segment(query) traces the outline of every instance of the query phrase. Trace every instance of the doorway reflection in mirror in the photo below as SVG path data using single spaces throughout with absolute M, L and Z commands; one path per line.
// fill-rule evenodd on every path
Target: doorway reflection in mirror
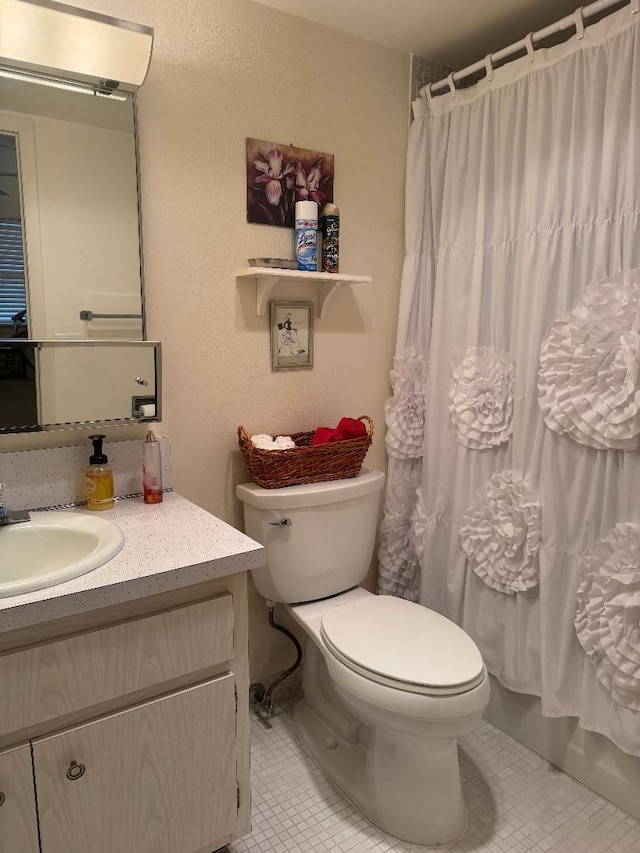
M 3 80 L 0 116 L 0 141 L 2 156 L 0 190 L 0 219 L 10 219 L 24 241 L 23 301 L 28 317 L 28 338 L 44 340 L 105 339 L 143 340 L 143 324 L 136 146 L 132 97 L 122 102 L 49 88 L 25 81 Z M 10 263 L 12 249 L 0 243 L 0 269 Z M 7 282 L 0 277 L 0 300 L 7 295 Z M 81 319 L 81 312 L 90 312 L 98 318 L 91 321 Z

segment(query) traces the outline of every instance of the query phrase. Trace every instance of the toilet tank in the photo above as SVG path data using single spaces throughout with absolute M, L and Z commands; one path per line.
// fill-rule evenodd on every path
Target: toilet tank
M 259 593 L 267 599 L 278 602 L 295 603 L 318 600 L 344 591 L 359 584 L 367 574 L 374 548 L 379 506 L 385 475 L 379 471 L 365 471 L 354 478 L 274 489 L 265 489 L 252 483 L 237 486 L 237 495 L 244 505 L 245 533 L 266 547 L 266 566 L 252 571 L 252 578 Z

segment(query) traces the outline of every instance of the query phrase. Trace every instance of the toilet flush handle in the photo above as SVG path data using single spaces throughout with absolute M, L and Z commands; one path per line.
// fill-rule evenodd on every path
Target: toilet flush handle
M 288 527 L 292 526 L 292 522 L 290 518 L 284 517 L 278 521 L 268 522 L 269 526 Z

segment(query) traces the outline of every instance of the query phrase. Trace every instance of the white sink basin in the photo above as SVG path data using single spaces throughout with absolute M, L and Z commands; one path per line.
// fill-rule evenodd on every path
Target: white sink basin
M 0 527 L 0 597 L 12 596 L 56 585 L 91 571 L 104 564 L 119 552 L 124 542 L 123 534 L 117 526 L 106 519 L 83 513 L 59 511 L 32 512 L 30 521 Z

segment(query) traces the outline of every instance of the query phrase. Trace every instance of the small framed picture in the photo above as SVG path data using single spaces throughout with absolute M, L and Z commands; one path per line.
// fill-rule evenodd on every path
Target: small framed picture
M 313 303 L 272 301 L 270 305 L 272 370 L 312 369 L 313 365 Z

